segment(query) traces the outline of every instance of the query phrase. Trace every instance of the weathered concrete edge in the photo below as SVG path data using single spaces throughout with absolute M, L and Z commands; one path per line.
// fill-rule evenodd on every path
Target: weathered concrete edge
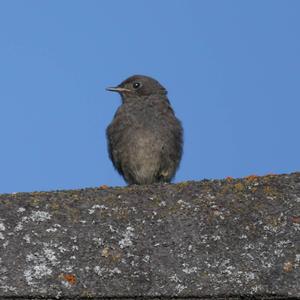
M 108 190 L 109 191 L 100 191 L 86 190 L 70 191 L 50 193 L 49 192 L 11 195 L 5 196 L 10 198 L 7 208 L 12 212 L 15 208 L 19 209 L 23 203 L 27 202 L 28 206 L 26 208 L 28 215 L 22 225 L 26 227 L 22 237 L 17 229 L 16 241 L 23 241 L 25 235 L 33 229 L 36 230 L 37 235 L 36 244 L 32 244 L 36 249 L 40 246 L 39 242 L 46 237 L 44 231 L 51 227 L 57 220 L 65 222 L 71 226 L 68 230 L 73 234 L 72 227 L 77 226 L 76 214 L 81 214 L 82 210 L 87 212 L 86 217 L 86 221 L 90 223 L 89 230 L 94 230 L 98 226 L 96 222 L 100 218 L 107 222 L 106 225 L 111 225 L 112 217 L 117 218 L 120 223 L 120 229 L 124 224 L 124 229 L 131 222 L 135 222 L 130 218 L 135 218 L 135 214 L 129 210 L 129 219 L 123 218 L 120 219 L 120 209 L 117 215 L 115 212 L 116 208 L 121 208 L 124 213 L 130 205 L 136 209 L 147 209 L 146 213 L 142 213 L 142 219 L 145 219 L 149 225 L 154 226 L 157 232 L 161 232 L 161 227 L 159 227 L 157 221 L 165 225 L 171 224 L 175 229 L 178 224 L 191 227 L 189 221 L 192 221 L 195 216 L 195 209 L 207 209 L 201 216 L 205 218 L 205 213 L 209 213 L 213 212 L 214 217 L 221 217 L 212 220 L 216 226 L 222 225 L 222 217 L 228 217 L 231 223 L 234 216 L 230 210 L 235 209 L 243 196 L 253 196 L 257 201 L 255 202 L 261 206 L 258 211 L 268 217 L 268 214 L 275 214 L 271 210 L 270 204 L 276 204 L 284 213 L 294 197 L 300 197 L 296 186 L 300 181 L 291 180 L 293 175 L 285 175 L 285 177 L 275 177 L 266 183 L 263 178 L 252 178 L 243 181 L 228 179 L 224 184 L 219 181 L 207 182 L 199 187 L 197 182 L 180 184 L 171 186 L 137 187 Z M 282 234 L 289 233 L 288 231 L 282 233 L 280 230 L 290 230 L 290 227 L 286 227 L 285 220 L 280 220 L 281 224 L 278 228 L 267 224 L 272 230 L 278 229 L 279 238 L 282 238 Z M 137 249 L 137 252 L 128 246 L 122 249 L 124 255 L 129 254 L 138 257 L 143 253 L 144 249 Z M 46 207 L 51 204 L 58 205 L 66 204 L 67 210 L 63 212 L 56 208 Z M 46 214 L 36 213 L 40 211 L 52 213 L 56 219 L 51 221 L 48 219 Z M 16 229 L 19 224 L 15 219 L 16 215 L 12 213 L 12 229 Z M 54 239 L 64 241 L 66 234 L 51 235 Z M 94 245 L 97 250 L 106 251 L 105 245 Z M 235 199 L 232 207 L 221 207 L 227 205 L 230 198 Z M 106 299 L 105 295 L 97 298 L 95 294 L 90 296 L 95 299 Z M 153 199 L 155 195 L 159 195 L 160 199 L 155 204 Z M 125 263 L 124 268 L 125 275 L 130 270 Z M 260 195 L 261 188 L 266 188 L 266 194 Z M 108 239 L 106 241 L 115 247 L 114 241 Z M 107 206 L 104 208 L 92 207 L 95 205 L 102 205 Z M 172 215 L 166 213 L 169 208 L 173 210 Z M 154 216 L 149 217 L 149 211 L 157 214 Z M 61 295 L 61 299 L 67 299 L 68 295 Z M 65 194 L 71 194 L 72 197 L 68 200 Z M 78 257 L 85 257 L 85 253 L 81 252 Z M 100 257 L 105 265 L 105 255 Z M 157 217 L 157 215 L 166 217 L 162 220 Z M 166 236 L 162 236 L 162 241 L 167 241 Z M 27 216 L 20 211 L 22 218 Z M 180 237 L 173 241 L 181 242 Z M 154 296 L 150 297 L 145 293 L 145 297 L 150 298 L 156 297 Z M 176 216 L 176 223 L 171 217 Z M 25 240 L 24 247 L 29 246 Z M 208 223 L 204 220 L 204 225 L 208 226 Z M 183 230 L 182 234 L 185 235 L 187 232 Z M 132 243 L 139 240 L 134 238 Z M 66 217 L 66 211 L 68 219 L 60 219 Z M 73 299 L 79 297 L 74 294 Z M 203 295 L 197 299 L 205 297 L 205 293 Z M 294 206 L 293 209 L 298 209 L 299 207 Z M 294 189 L 289 192 L 289 187 Z M 109 250 L 115 251 L 116 247 Z M 282 201 L 286 198 L 286 204 Z M 195 233 L 199 228 L 195 227 Z M 144 286 L 148 290 L 150 286 Z M 1 211 L 0 216 L 5 218 L 5 214 L 1 216 Z M 263 197 L 273 198 L 271 200 Z M 112 297 L 115 298 L 125 298 L 123 297 Z M 251 190 L 257 189 L 253 193 Z M 51 195 L 55 197 L 51 200 Z M 228 198 L 224 202 L 224 197 Z M 255 218 L 260 217 L 255 214 Z M 152 228 L 144 227 L 148 230 Z M 196 236 L 196 238 L 201 238 L 201 236 Z M 297 277 L 299 273 L 294 273 Z M 107 283 L 111 278 L 107 278 Z M 155 294 L 155 290 L 150 293 Z M 247 295 L 244 290 L 243 295 Z M 210 227 L 215 230 L 218 228 Z M 65 257 L 61 255 L 62 260 Z M 51 264 L 51 261 L 45 265 Z M 136 295 L 142 295 L 137 292 Z M 130 298 L 128 294 L 126 299 Z M 4 198 L 1 196 L 0 201 Z M 93 209 L 95 211 L 90 214 Z M 148 236 L 152 239 L 152 235 Z M 227 293 L 227 297 L 231 294 Z M 147 244 L 147 247 L 152 246 Z M 217 205 L 221 206 L 216 208 Z

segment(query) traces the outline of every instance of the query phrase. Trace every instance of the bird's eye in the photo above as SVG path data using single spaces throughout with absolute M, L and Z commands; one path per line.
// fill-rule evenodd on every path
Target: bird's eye
M 133 87 L 134 89 L 138 89 L 141 85 L 142 84 L 138 82 L 134 82 L 136 83 L 133 83 Z

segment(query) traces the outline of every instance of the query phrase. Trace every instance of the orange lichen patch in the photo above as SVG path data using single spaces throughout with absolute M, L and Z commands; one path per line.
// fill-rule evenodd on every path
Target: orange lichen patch
M 273 197 L 271 196 L 275 196 L 278 195 L 278 191 L 276 190 L 277 189 L 271 186 L 267 185 L 263 187 L 263 192 L 264 190 L 265 195 Z
M 234 189 L 237 191 L 243 191 L 244 189 L 244 185 L 240 182 L 234 185 Z
M 292 216 L 292 218 L 291 218 L 293 223 L 300 224 L 300 216 Z
M 264 189 L 264 193 L 267 195 L 269 195 L 273 194 L 273 189 L 269 186 L 264 186 L 263 191 Z
M 256 181 L 257 180 L 259 176 L 255 175 L 248 175 L 250 176 L 246 176 L 245 179 L 249 181 Z
M 228 182 L 232 182 L 233 181 L 233 177 L 229 176 L 228 176 L 224 179 Z
M 63 279 L 69 283 L 69 284 L 74 285 L 76 284 L 77 280 L 75 275 L 71 274 L 65 274 L 61 273 L 59 277 L 62 279 Z
M 102 185 L 98 187 L 100 188 L 98 189 L 105 190 L 110 188 L 106 185 Z
M 292 262 L 288 261 L 289 262 L 285 262 L 283 266 L 283 270 L 286 272 L 291 272 L 293 270 L 293 266 Z

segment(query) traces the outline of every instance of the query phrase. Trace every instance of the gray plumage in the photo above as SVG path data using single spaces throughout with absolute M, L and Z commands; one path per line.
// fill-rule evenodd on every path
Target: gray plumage
M 128 184 L 151 184 L 157 182 L 170 182 L 174 176 L 181 160 L 183 139 L 183 130 L 180 122 L 176 117 L 167 97 L 167 92 L 163 86 L 157 81 L 150 77 L 139 75 L 135 75 L 130 77 L 114 88 L 107 88 L 107 90 L 120 93 L 122 100 L 122 104 L 118 109 L 111 123 L 107 128 L 108 152 L 114 166 Z

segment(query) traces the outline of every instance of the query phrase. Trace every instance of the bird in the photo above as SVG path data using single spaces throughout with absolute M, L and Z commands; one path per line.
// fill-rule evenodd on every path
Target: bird
M 119 93 L 122 101 L 115 114 L 112 121 L 107 127 L 106 133 L 109 157 L 118 173 L 122 176 L 128 185 L 147 185 L 157 183 L 170 183 L 174 177 L 180 163 L 183 151 L 183 129 L 180 120 L 176 117 L 169 100 L 167 96 L 167 91 L 156 79 L 143 75 L 134 75 L 121 82 L 118 86 L 105 88 L 106 90 Z

